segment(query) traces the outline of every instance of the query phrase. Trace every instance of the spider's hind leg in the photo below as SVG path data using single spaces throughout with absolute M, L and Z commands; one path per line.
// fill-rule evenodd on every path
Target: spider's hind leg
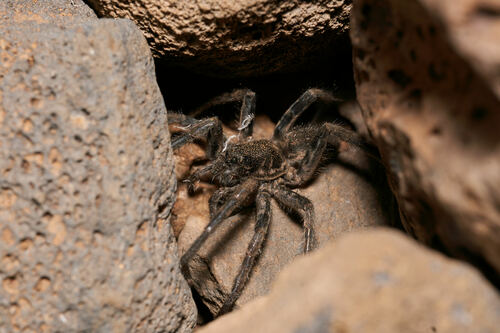
M 275 199 L 281 204 L 299 213 L 303 220 L 304 236 L 304 253 L 308 253 L 316 247 L 316 243 L 314 233 L 314 207 L 311 201 L 307 198 L 283 186 L 274 183 L 267 185 L 266 189 L 272 196 Z
M 248 281 L 251 271 L 255 264 L 256 260 L 260 254 L 266 237 L 271 218 L 270 194 L 260 190 L 256 198 L 256 209 L 257 207 L 255 230 L 253 237 L 247 249 L 245 258 L 240 267 L 239 272 L 233 283 L 233 286 L 231 292 L 225 301 L 217 316 L 221 315 L 228 312 L 233 308 L 234 304 L 241 294 Z
M 253 194 L 254 194 L 257 188 L 257 183 L 254 179 L 249 179 L 235 188 L 225 203 L 219 207 L 209 223 L 187 251 L 182 255 L 180 262 L 182 271 L 186 273 L 187 264 L 189 261 L 201 247 L 207 239 L 225 219 L 232 215 L 234 211 L 241 207 L 248 198 Z

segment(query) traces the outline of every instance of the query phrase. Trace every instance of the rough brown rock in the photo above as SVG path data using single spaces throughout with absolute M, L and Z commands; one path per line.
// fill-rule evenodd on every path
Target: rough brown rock
M 385 177 L 380 169 L 376 172 L 378 166 L 360 151 L 347 149 L 339 156 L 346 164 L 328 164 L 313 183 L 296 191 L 309 198 L 315 206 L 316 224 L 316 233 L 320 246 L 344 233 L 379 225 L 387 225 L 391 219 L 386 214 L 390 211 L 391 197 L 384 188 Z M 253 209 L 230 218 L 212 235 L 190 264 L 194 285 L 206 305 L 212 313 L 217 313 L 231 288 L 235 277 L 242 262 L 248 245 L 253 235 L 255 216 Z M 274 278 L 286 265 L 302 254 L 304 238 L 300 221 L 289 216 L 273 201 L 272 206 L 272 220 L 264 249 L 247 285 L 236 304 L 240 306 L 261 295 L 267 294 Z M 180 186 L 176 212 L 186 219 L 179 237 L 179 250 L 184 253 L 208 223 L 208 200 L 214 188 L 205 188 L 195 197 L 188 197 L 184 187 Z M 263 137 L 268 138 L 272 135 L 273 125 L 270 121 L 257 118 L 256 124 L 255 138 Z
M 310 256 L 299 259 L 280 274 L 269 295 L 258 299 L 239 310 L 222 317 L 200 329 L 199 333 L 224 332 L 344 332 L 354 333 L 369 332 L 397 333 L 404 332 L 478 332 L 491 333 L 498 332 L 498 321 L 500 310 L 500 297 L 492 286 L 473 268 L 465 264 L 444 257 L 417 244 L 399 232 L 387 230 L 351 233 L 326 246 Z
M 422 5 L 431 13 L 438 16 L 442 24 L 446 29 L 448 41 L 459 55 L 467 60 L 468 64 L 472 67 L 482 76 L 486 79 L 496 93 L 497 97 L 500 97 L 500 2 L 497 0 L 422 0 Z
M 124 2 L 112 0 L 90 0 L 88 1 L 100 16 L 111 17 L 125 17 L 134 20 L 144 33 L 156 56 L 162 58 L 170 63 L 180 64 L 203 73 L 226 77 L 253 76 L 277 72 L 291 72 L 312 66 L 320 60 L 326 61 L 337 54 L 345 52 L 349 48 L 346 42 L 351 0 L 282 1 L 264 0 L 187 0 L 183 1 L 171 0 L 137 0 Z
M 178 269 L 177 247 L 169 224 L 170 211 L 174 198 L 175 179 L 170 149 L 165 106 L 155 80 L 153 61 L 147 44 L 139 30 L 128 20 L 100 20 L 81 18 L 79 23 L 69 27 L 41 10 L 34 10 L 42 1 L 23 1 L 13 10 L 13 2 L 0 3 L 0 119 L 0 331 L 72 332 L 189 331 L 195 322 L 195 310 L 189 289 Z M 50 12 L 63 6 L 61 1 L 46 8 Z M 9 15 L 15 16 L 11 22 L 4 18 Z
M 358 99 L 364 112 L 364 117 L 378 147 L 389 173 L 390 183 L 399 203 L 403 222 L 408 231 L 424 242 L 442 246 L 452 254 L 469 259 L 483 268 L 493 267 L 499 276 L 500 268 L 500 151 L 500 103 L 489 80 L 483 80 L 483 73 L 475 71 L 481 63 L 476 62 L 472 65 L 463 58 L 453 36 L 456 27 L 451 26 L 450 13 L 443 14 L 437 1 L 358 0 L 354 4 L 351 33 L 354 49 L 354 60 Z M 465 1 L 458 1 L 460 5 L 456 8 L 460 14 Z M 475 1 L 477 6 L 487 2 Z M 447 10 L 451 2 L 445 1 Z

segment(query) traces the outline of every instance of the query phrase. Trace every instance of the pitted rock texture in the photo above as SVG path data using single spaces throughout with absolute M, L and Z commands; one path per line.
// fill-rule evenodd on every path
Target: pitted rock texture
M 390 183 L 399 203 L 403 222 L 407 230 L 421 240 L 443 248 L 453 255 L 468 259 L 498 277 L 500 272 L 500 189 L 500 115 L 500 102 L 489 83 L 466 61 L 457 52 L 450 40 L 446 23 L 439 14 L 429 9 L 424 1 L 360 0 L 354 2 L 351 33 L 354 49 L 355 76 L 359 101 L 368 127 L 373 136 L 388 170 Z
M 411 332 L 429 332 L 456 333 L 478 332 L 491 333 L 498 332 L 498 321 L 500 310 L 500 297 L 494 288 L 474 269 L 466 264 L 452 260 L 419 245 L 399 232 L 387 230 L 378 230 L 352 233 L 345 235 L 309 256 L 299 259 L 280 274 L 269 295 L 258 299 L 239 310 L 224 316 L 200 329 L 199 333 L 226 332 L 348 332 L 353 333 L 376 332 L 390 333 Z
M 48 23 L 39 24 L 30 20 L 25 23 L 15 22 L 0 25 L 0 331 L 74 332 L 189 331 L 195 322 L 196 313 L 189 289 L 178 268 L 177 247 L 169 224 L 170 212 L 174 199 L 175 179 L 164 102 L 155 81 L 154 64 L 147 44 L 139 30 L 129 20 L 93 20 L 67 28 Z
M 309 68 L 319 62 L 331 62 L 330 58 L 349 49 L 347 35 L 351 0 L 278 1 L 268 0 L 187 0 L 183 1 L 171 0 L 135 0 L 126 2 L 111 0 L 87 0 L 100 16 L 109 17 L 125 17 L 134 20 L 146 37 L 155 55 L 169 63 L 182 65 L 196 71 L 221 77 L 254 76 L 278 72 L 292 72 Z
M 470 66 L 486 79 L 500 99 L 500 1 L 496 0 L 421 0 L 421 4 L 432 14 L 439 17 L 439 19 L 446 28 L 446 33 L 449 41 L 458 54 L 466 59 Z
M 75 22 L 95 20 L 97 17 L 93 10 L 85 4 L 83 0 L 2 0 L 0 3 L 0 25 L 8 25 L 31 21 L 35 23 L 70 24 Z
M 388 225 L 391 217 L 385 214 L 391 209 L 391 194 L 385 183 L 385 176 L 377 162 L 369 159 L 362 151 L 345 147 L 337 162 L 329 163 L 320 168 L 318 177 L 308 185 L 295 191 L 311 200 L 314 205 L 316 221 L 315 226 L 316 238 L 320 246 L 344 233 L 376 226 Z M 230 291 L 252 237 L 255 224 L 255 207 L 251 208 L 225 221 L 211 236 L 189 264 L 193 284 L 205 304 L 212 314 L 216 314 L 222 305 L 226 296 Z M 284 211 L 273 200 L 272 205 L 272 219 L 262 253 L 251 274 L 249 282 L 235 305 L 240 306 L 257 297 L 268 293 L 274 279 L 281 270 L 303 252 L 304 234 L 299 216 L 292 217 Z M 179 250 L 184 253 L 209 223 L 208 200 L 214 188 L 205 186 L 196 196 L 188 197 L 185 187 L 181 184 L 174 214 L 179 214 L 186 219 L 179 237 Z M 274 124 L 265 118 L 256 118 L 254 139 L 271 138 Z M 199 157 L 199 147 L 191 145 L 182 150 L 181 156 L 187 155 L 187 149 Z

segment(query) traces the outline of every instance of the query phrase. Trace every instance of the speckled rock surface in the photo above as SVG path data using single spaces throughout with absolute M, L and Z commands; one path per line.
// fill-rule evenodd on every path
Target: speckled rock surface
M 278 72 L 291 72 L 310 67 L 319 61 L 328 61 L 337 54 L 348 50 L 347 35 L 351 0 L 278 1 L 268 0 L 187 0 L 183 1 L 171 0 L 135 0 L 126 2 L 111 0 L 87 0 L 100 16 L 109 17 L 125 17 L 134 20 L 143 32 L 152 48 L 154 55 L 170 63 L 176 63 L 202 73 L 225 77 L 253 76 Z
M 69 24 L 76 22 L 95 20 L 97 17 L 93 10 L 85 4 L 83 0 L 2 0 L 0 3 L 0 26 L 30 22 L 34 23 Z
M 390 217 L 386 215 L 390 210 L 391 196 L 388 189 L 384 186 L 385 176 L 382 170 L 377 169 L 377 163 L 371 160 L 361 151 L 345 147 L 339 158 L 346 164 L 331 163 L 324 166 L 315 181 L 296 191 L 310 199 L 314 203 L 316 220 L 316 236 L 320 246 L 344 233 L 376 226 L 389 224 Z M 246 211 L 228 219 L 209 239 L 190 264 L 193 284 L 211 313 L 217 313 L 231 288 L 252 237 L 255 223 L 255 212 L 251 208 Z M 273 201 L 272 206 L 272 220 L 264 249 L 255 267 L 248 284 L 235 305 L 240 306 L 257 297 L 268 293 L 274 279 L 281 270 L 298 256 L 302 255 L 304 238 L 300 218 L 292 218 Z M 184 253 L 209 222 L 208 200 L 212 192 L 211 188 L 205 186 L 197 195 L 189 197 L 183 185 L 180 185 L 175 212 L 185 219 L 184 228 L 179 236 L 179 250 Z M 275 125 L 268 120 L 257 118 L 255 128 L 254 138 L 269 138 Z M 185 148 L 193 153 L 199 152 L 196 146 L 192 145 Z
M 465 58 L 470 66 L 474 68 L 478 73 L 486 79 L 497 95 L 500 99 L 500 1 L 496 0 L 420 0 L 421 4 L 432 14 L 438 16 L 446 30 L 448 41 L 459 55 Z
M 378 230 L 352 233 L 342 237 L 309 256 L 299 259 L 280 274 L 269 295 L 258 299 L 239 310 L 224 316 L 200 329 L 199 333 L 226 332 L 307 332 L 358 333 L 371 332 L 396 333 L 405 332 L 416 333 L 427 332 L 456 333 L 478 332 L 491 333 L 498 332 L 498 321 L 500 313 L 500 298 L 495 289 L 474 269 L 468 265 L 447 258 L 423 247 L 399 232 L 387 230 Z
M 40 10 L 37 15 L 22 13 L 33 8 L 23 2 L 13 11 L 2 2 L 1 15 L 27 16 L 36 20 L 2 20 L 0 26 L 0 331 L 72 332 L 81 331 L 105 332 L 148 331 L 188 332 L 195 323 L 195 311 L 189 289 L 178 268 L 177 248 L 169 223 L 175 185 L 165 106 L 155 80 L 153 61 L 146 42 L 138 29 L 128 20 L 110 20 L 82 19 L 79 25 L 64 28 L 58 20 L 56 24 Z
M 454 255 L 468 259 L 492 275 L 500 276 L 500 186 L 500 102 L 493 87 L 475 67 L 481 63 L 470 64 L 459 53 L 449 33 L 455 28 L 446 26 L 449 21 L 440 12 L 432 10 L 439 2 L 423 1 L 360 0 L 354 2 L 351 33 L 354 49 L 354 59 L 357 93 L 364 117 L 388 169 L 391 186 L 398 200 L 404 225 L 408 231 L 424 242 L 439 246 Z M 476 1 L 477 5 L 485 1 Z

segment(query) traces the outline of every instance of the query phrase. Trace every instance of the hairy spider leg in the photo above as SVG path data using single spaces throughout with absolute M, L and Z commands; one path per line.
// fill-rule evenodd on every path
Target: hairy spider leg
M 284 176 L 285 185 L 296 187 L 305 183 L 312 178 L 322 158 L 328 142 L 327 139 L 327 130 L 322 126 L 313 130 L 318 132 L 310 135 L 316 139 L 311 144 L 311 146 L 304 147 L 305 154 L 301 161 L 299 169 L 290 168 L 289 172 Z
M 311 201 L 305 197 L 296 193 L 289 189 L 274 182 L 265 184 L 263 186 L 272 196 L 276 200 L 281 204 L 295 211 L 301 215 L 303 221 L 304 235 L 305 239 L 304 248 L 304 253 L 309 253 L 315 248 L 314 223 L 314 207 Z
M 204 179 L 212 175 L 213 175 L 214 165 L 213 163 L 212 163 L 202 168 L 197 170 L 186 179 L 182 182 L 187 183 L 188 194 L 194 194 L 196 190 L 196 186 L 200 179 Z
M 330 123 L 326 123 L 322 125 L 326 130 L 327 137 L 328 143 L 336 146 L 339 144 L 339 140 L 346 142 L 351 145 L 362 150 L 372 158 L 381 163 L 377 153 L 376 149 L 369 145 L 367 143 L 361 136 L 355 132 L 349 129 L 339 125 Z
M 287 110 L 280 119 L 278 123 L 275 128 L 273 136 L 273 140 L 277 140 L 283 137 L 286 132 L 288 132 L 300 115 L 312 104 L 316 101 L 319 100 L 330 103 L 330 102 L 341 101 L 335 98 L 331 93 L 325 90 L 316 88 L 310 88 L 301 95 Z
M 253 194 L 257 188 L 258 182 L 252 179 L 248 179 L 236 188 L 231 197 L 220 208 L 203 231 L 184 254 L 180 260 L 181 268 L 187 272 L 186 268 L 189 261 L 201 247 L 206 240 L 222 222 L 227 218 L 239 207 L 247 200 L 249 196 Z
M 196 109 L 190 113 L 190 117 L 196 117 L 208 110 L 214 107 L 225 104 L 241 101 L 244 97 L 250 90 L 246 88 L 242 89 L 236 89 L 230 92 L 224 93 L 213 98 Z
M 247 90 L 243 98 L 243 99 L 240 111 L 240 116 L 238 130 L 244 139 L 250 137 L 253 132 L 253 123 L 255 116 L 256 99 L 256 95 L 252 90 Z
M 187 123 L 189 125 L 180 128 L 183 133 L 171 139 L 171 145 L 174 150 L 179 148 L 186 144 L 198 139 L 206 138 L 207 142 L 206 154 L 211 161 L 215 158 L 222 148 L 223 142 L 225 141 L 221 123 L 217 117 L 208 118 L 199 120 L 185 116 L 180 125 Z
M 255 264 L 256 260 L 260 254 L 267 234 L 271 218 L 271 208 L 270 203 L 271 195 L 265 191 L 259 190 L 256 199 L 256 222 L 254 230 L 254 234 L 252 239 L 248 246 L 245 257 L 239 269 L 239 273 L 234 280 L 231 292 L 226 299 L 217 316 L 224 314 L 232 310 L 234 304 L 241 294 L 248 281 L 251 271 Z
M 240 116 L 239 118 L 238 129 L 244 139 L 252 135 L 253 129 L 253 121 L 255 116 L 256 98 L 256 94 L 249 89 L 237 89 L 230 92 L 219 95 L 209 101 L 193 111 L 190 115 L 191 117 L 195 117 L 216 106 L 241 101 Z
M 209 206 L 210 218 L 212 219 L 215 215 L 220 207 L 234 191 L 236 189 L 233 187 L 223 187 L 218 189 L 213 193 L 209 199 Z

